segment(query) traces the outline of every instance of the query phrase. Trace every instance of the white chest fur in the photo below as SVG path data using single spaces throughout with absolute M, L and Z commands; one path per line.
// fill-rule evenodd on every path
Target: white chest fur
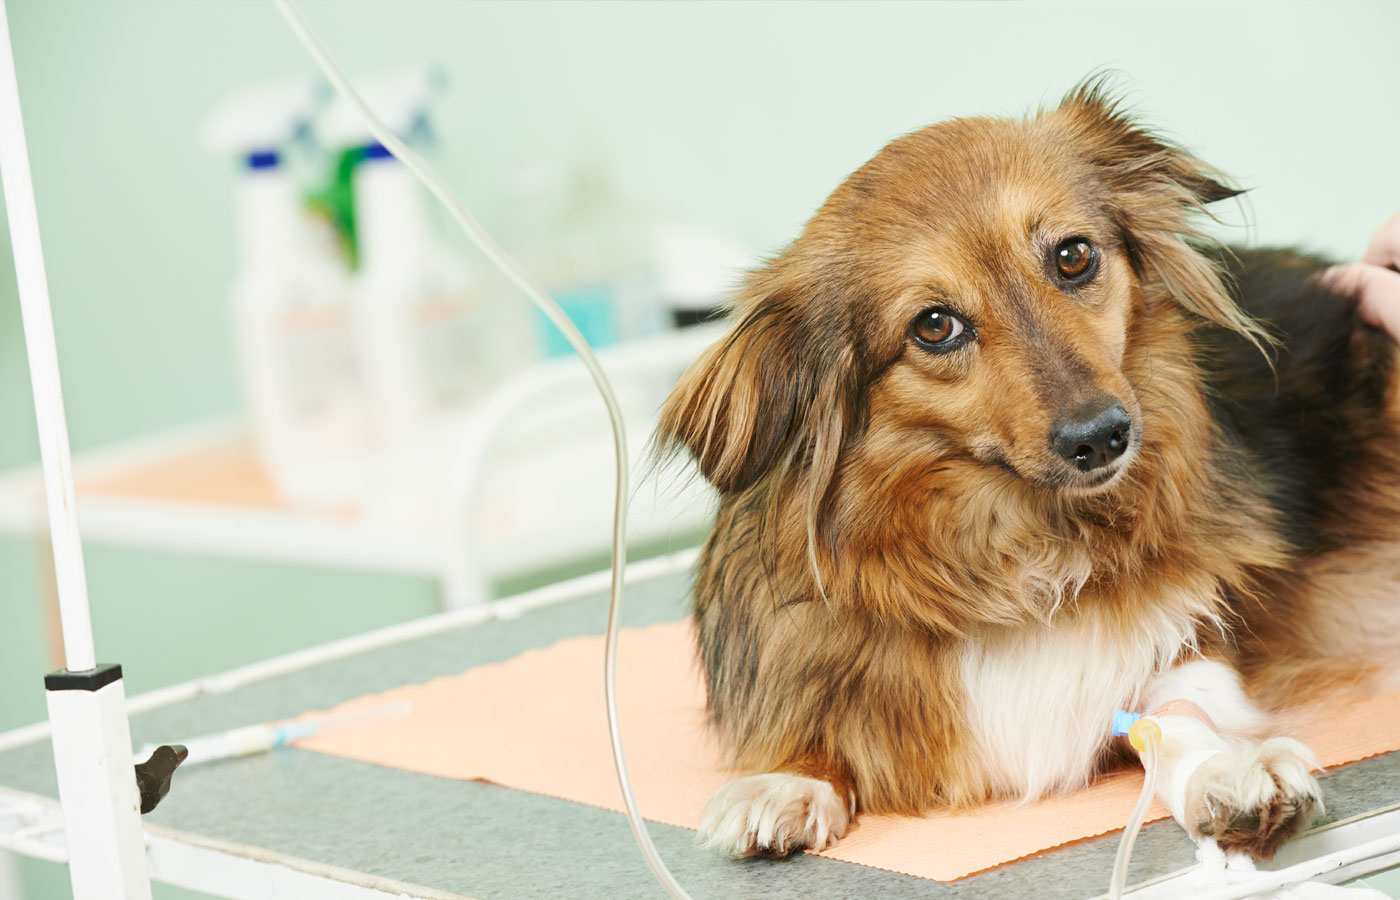
M 1031 799 L 1080 786 L 1088 780 L 1110 738 L 1112 710 L 1134 708 L 1155 674 L 1172 665 L 1195 641 L 1194 617 L 1182 611 L 1140 614 L 1132 626 L 1103 611 L 1066 610 L 1050 624 L 1034 624 L 990 630 L 966 642 L 961 655 L 961 671 L 967 698 L 967 713 L 992 787 L 1003 796 Z

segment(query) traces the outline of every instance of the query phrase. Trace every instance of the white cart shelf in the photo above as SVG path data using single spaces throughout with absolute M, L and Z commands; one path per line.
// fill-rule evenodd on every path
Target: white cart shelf
M 572 359 L 542 363 L 503 385 L 451 430 L 453 469 L 435 495 L 436 515 L 383 514 L 357 506 L 335 509 L 298 507 L 285 502 L 258 461 L 249 438 L 238 423 L 218 420 L 76 455 L 74 463 L 79 523 L 84 538 L 97 543 L 183 553 L 417 575 L 440 582 L 446 606 L 469 605 L 489 597 L 491 581 L 602 554 L 609 549 L 613 454 L 606 421 L 582 366 Z M 605 350 L 600 357 L 626 403 L 630 448 L 639 477 L 647 473 L 645 453 L 657 406 L 678 376 L 723 330 L 709 325 Z M 633 542 L 663 542 L 674 536 L 692 537 L 712 512 L 711 490 L 676 467 L 648 479 L 636 477 L 631 513 Z M 0 474 L 0 533 L 43 536 L 48 530 L 41 472 L 35 467 Z M 536 432 L 562 422 L 552 434 L 518 435 L 532 420 Z

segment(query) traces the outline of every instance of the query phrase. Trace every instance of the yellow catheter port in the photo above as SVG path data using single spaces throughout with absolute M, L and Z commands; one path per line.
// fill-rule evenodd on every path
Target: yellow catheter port
M 1156 787 L 1158 771 L 1158 749 L 1162 736 L 1160 725 L 1155 719 L 1143 716 L 1132 722 L 1127 734 L 1130 743 L 1141 756 L 1145 772 L 1143 786 L 1138 801 L 1120 841 L 1114 864 L 1108 895 L 1109 900 L 1121 900 L 1126 886 L 1127 872 L 1133 845 L 1144 821 Z
M 1146 751 L 1149 740 L 1155 744 L 1161 744 L 1162 734 L 1160 727 L 1156 721 L 1149 717 L 1142 717 L 1133 723 L 1128 732 L 1128 739 L 1132 747 L 1141 754 Z

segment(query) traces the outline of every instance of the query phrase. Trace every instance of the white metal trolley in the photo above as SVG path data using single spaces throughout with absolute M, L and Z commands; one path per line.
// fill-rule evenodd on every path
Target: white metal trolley
M 98 664 L 90 621 L 70 455 L 42 253 L 4 5 L 0 0 L 0 161 L 23 312 L 57 579 L 66 666 L 47 678 L 49 721 L 0 736 L 0 848 L 68 864 L 76 900 L 146 900 L 154 878 L 232 898 L 295 898 L 640 897 L 656 892 L 617 814 L 489 785 L 435 779 L 294 750 L 178 772 L 171 798 L 143 824 L 132 753 L 132 734 L 155 740 L 291 716 L 364 693 L 451 672 L 601 626 L 606 575 L 587 578 L 506 600 L 475 605 L 127 700 L 119 666 Z M 696 849 L 686 829 L 656 828 L 659 845 L 697 896 L 852 896 L 974 898 L 1021 896 L 1080 898 L 1096 896 L 1110 866 L 1112 837 L 1089 841 L 945 885 L 810 856 L 778 863 L 733 864 Z M 1309 877 L 1336 882 L 1400 863 L 1400 753 L 1346 767 L 1326 781 L 1334 819 L 1287 846 L 1274 865 L 1280 884 Z M 1182 896 L 1192 870 L 1189 841 L 1169 822 L 1145 830 L 1132 876 L 1141 900 Z M 681 617 L 693 552 L 633 565 L 628 574 L 637 602 L 630 624 Z M 480 584 L 478 573 L 453 574 L 458 585 Z M 494 415 L 504 415 L 514 398 L 505 397 Z M 469 465 L 462 495 L 472 494 Z

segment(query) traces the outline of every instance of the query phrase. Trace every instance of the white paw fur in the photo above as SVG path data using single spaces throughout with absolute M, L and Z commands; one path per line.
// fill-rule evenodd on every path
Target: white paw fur
M 799 849 L 821 850 L 845 834 L 852 815 L 849 803 L 838 796 L 831 784 L 814 778 L 780 773 L 770 773 L 743 778 L 725 785 L 706 803 L 698 836 L 703 845 L 735 857 L 758 855 L 783 855 Z
M 1240 849 L 1268 859 L 1285 840 L 1307 827 L 1324 810 L 1320 786 L 1311 771 L 1318 767 L 1312 751 L 1303 744 L 1288 738 L 1273 738 L 1259 743 L 1247 741 L 1232 743 L 1217 755 L 1202 762 L 1186 782 L 1183 824 L 1193 836 L 1213 837 L 1226 849 Z

